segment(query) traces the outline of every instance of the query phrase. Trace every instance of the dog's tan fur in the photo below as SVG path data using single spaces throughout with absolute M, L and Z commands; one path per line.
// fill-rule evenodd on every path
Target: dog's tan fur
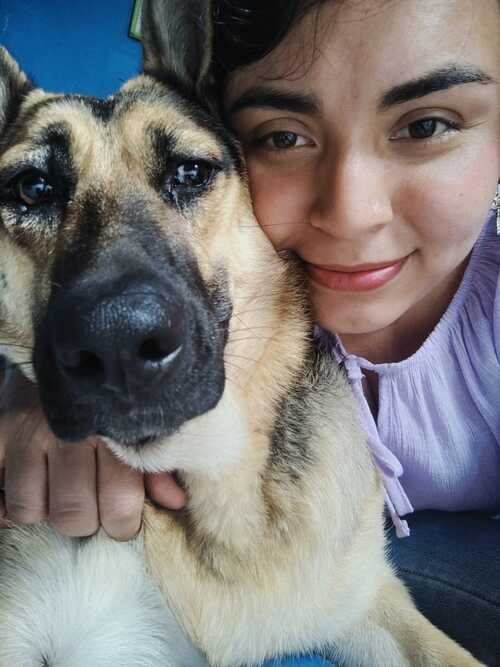
M 140 579 L 142 553 L 155 586 L 161 591 L 166 608 L 213 667 L 257 664 L 269 656 L 319 649 L 334 653 L 340 665 L 375 667 L 472 667 L 480 663 L 421 617 L 384 556 L 383 499 L 381 486 L 356 419 L 348 384 L 324 351 L 314 352 L 302 278 L 295 264 L 277 257 L 253 218 L 246 184 L 236 171 L 220 175 L 210 193 L 192 210 L 180 212 L 166 206 L 147 180 L 154 161 L 146 129 L 152 126 L 171 131 L 183 151 L 195 145 L 202 156 L 220 157 L 221 145 L 211 130 L 187 116 L 177 96 L 150 76 L 140 76 L 122 89 L 138 96 L 103 125 L 82 102 L 32 91 L 24 98 L 0 155 L 0 171 L 12 164 L 28 161 L 37 150 L 35 141 L 49 126 L 64 125 L 69 131 L 78 184 L 64 221 L 42 230 L 30 216 L 23 227 L 8 210 L 0 219 L 0 262 L 4 288 L 0 291 L 0 342 L 10 358 L 34 378 L 27 349 L 34 345 L 34 326 L 43 313 L 51 291 L 51 270 L 85 221 L 83 201 L 93 196 L 105 221 L 99 253 L 121 241 L 123 208 L 134 197 L 159 223 L 161 231 L 178 249 L 187 248 L 195 255 L 204 281 L 213 284 L 224 266 L 233 309 L 225 355 L 226 381 L 223 397 L 214 409 L 190 421 L 170 438 L 133 450 L 109 439 L 108 445 L 121 459 L 143 470 L 179 469 L 190 498 L 184 511 L 170 512 L 146 505 L 142 534 L 134 545 L 112 545 L 103 533 L 83 544 L 57 537 L 48 526 L 15 529 L 0 534 L 0 667 L 12 667 L 12 655 L 25 655 L 17 632 L 20 625 L 37 627 L 43 580 L 48 597 L 57 608 L 59 590 L 47 564 L 56 555 L 72 581 L 87 579 L 90 592 L 85 601 L 88 616 L 96 612 L 102 590 L 93 591 L 90 572 L 109 571 L 112 579 L 116 559 L 131 559 Z M 101 648 L 91 665 L 194 665 L 197 657 L 185 658 L 176 653 L 176 636 L 134 636 L 134 628 L 124 626 L 121 632 L 134 638 L 136 652 L 155 642 L 170 645 L 168 657 L 139 657 L 137 663 L 122 653 L 104 659 Z M 71 628 L 56 629 L 68 642 L 44 664 L 91 667 L 78 657 Z M 24 77 L 4 51 L 0 58 L 19 87 Z M 297 450 L 290 446 L 295 432 L 301 433 L 306 421 L 307 442 Z M 79 550 L 94 554 L 94 570 L 77 563 Z M 59 645 L 53 637 L 27 639 L 33 647 Z M 19 599 L 21 589 L 33 594 L 25 609 Z M 155 628 L 155 616 L 146 625 Z M 73 604 L 85 604 L 76 596 Z

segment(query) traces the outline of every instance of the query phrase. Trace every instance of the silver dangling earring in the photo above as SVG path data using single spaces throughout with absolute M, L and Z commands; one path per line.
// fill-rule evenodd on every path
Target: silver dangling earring
M 500 180 L 497 186 L 497 192 L 495 197 L 493 201 L 493 209 L 496 210 L 496 232 L 497 236 L 500 236 Z

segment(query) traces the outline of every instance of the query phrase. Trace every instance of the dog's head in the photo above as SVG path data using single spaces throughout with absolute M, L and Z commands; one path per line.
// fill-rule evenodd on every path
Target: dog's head
M 34 87 L 7 53 L 0 50 L 0 346 L 38 382 L 43 406 L 53 431 L 62 439 L 75 440 L 98 433 L 121 445 L 140 448 L 178 430 L 184 422 L 213 409 L 223 395 L 228 365 L 224 352 L 239 308 L 243 318 L 241 284 L 250 284 L 254 296 L 266 286 L 273 293 L 273 279 L 284 269 L 252 217 L 238 145 L 217 119 L 210 98 L 210 25 L 207 2 L 150 0 L 144 12 L 144 74 L 125 84 L 114 97 L 104 100 L 72 95 L 48 94 Z

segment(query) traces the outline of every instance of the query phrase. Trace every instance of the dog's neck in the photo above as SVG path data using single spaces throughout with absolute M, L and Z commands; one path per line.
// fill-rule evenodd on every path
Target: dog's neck
M 257 285 L 248 297 L 240 296 L 233 321 L 235 325 L 230 332 L 226 355 L 228 374 L 225 395 L 214 411 L 187 425 L 194 440 L 200 440 L 200 466 L 182 474 L 189 497 L 186 513 L 192 534 L 198 533 L 198 541 L 212 540 L 234 554 L 244 555 L 248 563 L 248 550 L 262 547 L 262 538 L 269 534 L 267 524 L 280 508 L 272 507 L 270 488 L 275 473 L 270 463 L 272 446 L 282 401 L 290 387 L 304 381 L 305 370 L 310 358 L 311 343 L 309 337 L 311 326 L 300 289 L 293 290 L 293 277 L 287 271 L 273 281 L 268 280 L 265 292 Z M 257 311 L 259 324 L 252 329 L 249 316 Z M 212 458 L 208 452 L 212 448 Z

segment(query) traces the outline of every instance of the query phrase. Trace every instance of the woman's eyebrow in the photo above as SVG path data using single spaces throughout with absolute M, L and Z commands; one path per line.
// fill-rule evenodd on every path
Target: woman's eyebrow
M 384 111 L 393 106 L 426 96 L 432 93 L 448 89 L 455 86 L 471 83 L 489 84 L 496 82 L 493 78 L 478 68 L 468 64 L 452 63 L 443 67 L 433 70 L 422 76 L 391 88 L 381 96 L 377 106 L 379 111 Z
M 275 88 L 264 86 L 255 86 L 246 91 L 232 103 L 228 111 L 230 115 L 234 114 L 246 108 L 269 108 L 310 115 L 318 115 L 320 112 L 320 103 L 318 99 L 315 95 L 308 93 L 298 93 L 283 91 Z

